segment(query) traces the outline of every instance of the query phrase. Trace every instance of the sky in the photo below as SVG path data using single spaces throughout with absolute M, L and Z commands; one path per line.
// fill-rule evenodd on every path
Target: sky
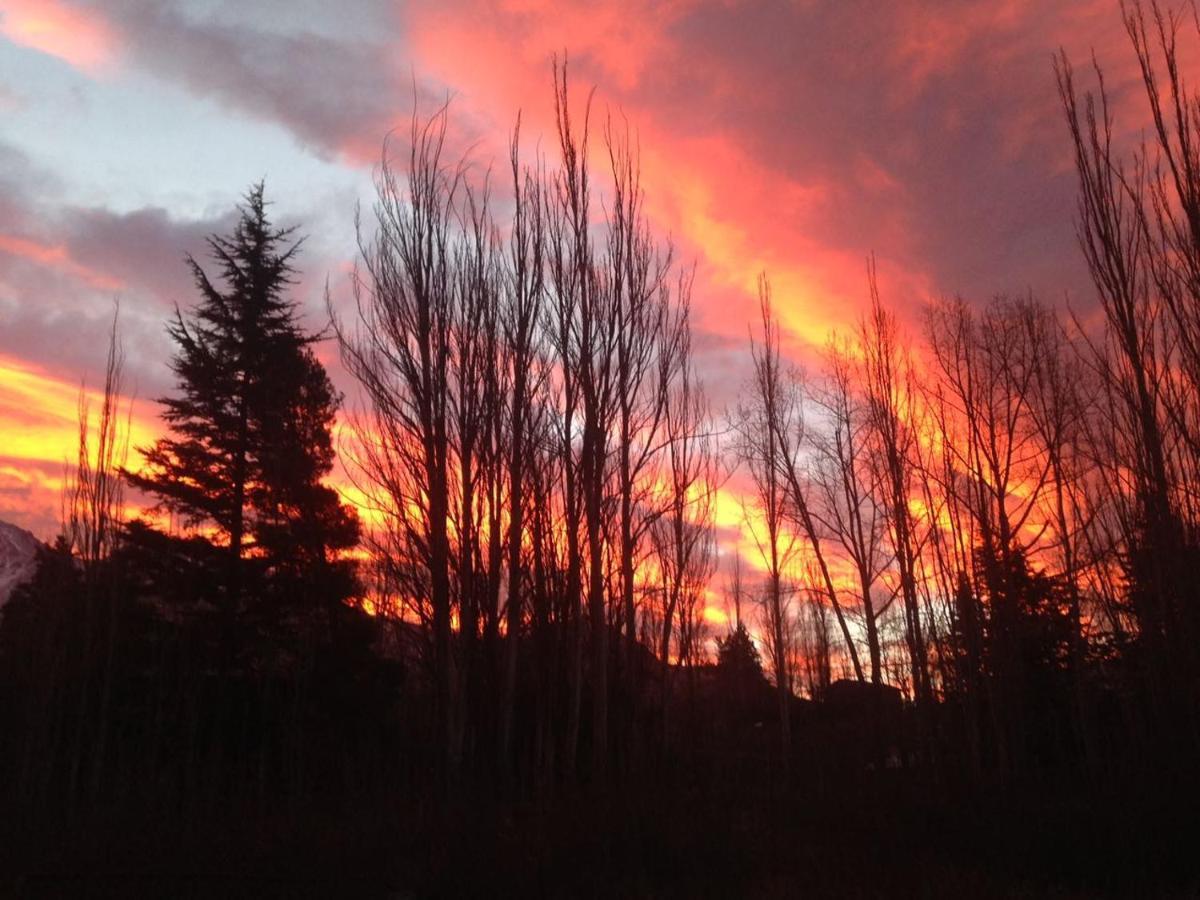
M 623 115 L 638 135 L 649 215 L 683 262 L 696 265 L 693 318 L 701 373 L 717 412 L 734 403 L 748 373 L 747 330 L 756 312 L 755 283 L 760 271 L 769 272 L 790 360 L 811 365 L 832 330 L 853 328 L 866 302 L 866 257 L 875 254 L 884 299 L 915 332 L 924 302 L 955 294 L 977 303 L 999 293 L 1033 293 L 1050 303 L 1087 309 L 1093 297 L 1075 236 L 1075 176 L 1051 63 L 1059 47 L 1083 70 L 1093 52 L 1103 62 L 1122 140 L 1142 129 L 1135 65 L 1115 0 L 784 1 L 446 0 L 436 2 L 281 0 L 0 0 L 0 517 L 48 538 L 55 532 L 65 458 L 74 453 L 79 386 L 100 383 L 113 304 L 119 304 L 135 444 L 147 444 L 157 429 L 155 399 L 172 390 L 165 323 L 173 308 L 196 302 L 184 254 L 204 255 L 204 237 L 232 225 L 235 205 L 250 184 L 264 178 L 274 218 L 307 234 L 295 296 L 314 329 L 324 324 L 324 288 L 343 298 L 355 251 L 355 206 L 370 207 L 373 171 L 386 133 L 450 100 L 453 144 L 483 167 L 501 161 L 518 110 L 528 151 L 552 147 L 551 60 L 566 53 L 579 103 L 594 86 L 596 115 Z M 330 345 L 320 350 L 341 389 L 352 391 Z M 737 512 L 726 504 L 719 521 L 730 529 Z

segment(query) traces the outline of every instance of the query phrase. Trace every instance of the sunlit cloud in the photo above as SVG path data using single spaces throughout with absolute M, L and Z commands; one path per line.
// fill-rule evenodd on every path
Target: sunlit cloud
M 82 281 L 94 288 L 107 291 L 116 291 L 122 288 L 123 282 L 119 279 L 81 264 L 71 257 L 67 248 L 62 245 L 52 245 L 21 237 L 0 233 L 0 253 L 19 258 L 38 265 L 56 270 Z
M 48 540 L 59 529 L 64 487 L 68 484 L 78 458 L 81 414 L 86 415 L 93 430 L 104 400 L 102 392 L 90 383 L 74 382 L 38 367 L 0 354 L 0 519 L 16 522 Z M 151 445 L 162 430 L 154 404 L 129 396 L 117 397 L 119 415 L 118 438 L 124 451 L 118 454 L 123 464 L 134 470 L 142 464 L 139 449 Z M 163 521 L 148 498 L 128 490 L 123 501 L 123 514 L 128 520 L 141 516 L 157 522 Z
M 62 0 L 8 0 L 0 9 L 0 34 L 15 43 L 61 59 L 76 68 L 92 74 L 104 71 L 116 62 L 119 48 L 118 34 L 105 17 L 93 8 L 84 8 Z

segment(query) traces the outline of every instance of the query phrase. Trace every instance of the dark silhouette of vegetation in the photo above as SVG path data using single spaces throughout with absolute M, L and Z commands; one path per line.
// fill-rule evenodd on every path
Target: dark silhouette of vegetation
M 62 532 L 0 617 L 0 755 L 11 777 L 0 796 L 27 826 L 0 834 L 18 893 L 72 883 L 108 855 L 136 893 L 183 882 L 199 894 L 304 881 L 319 892 L 666 896 L 727 895 L 1113 896 L 1196 890 L 1187 837 L 1200 743 L 1200 508 L 1200 102 L 1182 74 L 1176 40 L 1185 18 L 1138 2 L 1121 7 L 1154 123 L 1142 146 L 1120 151 L 1099 65 L 1093 93 L 1081 92 L 1065 55 L 1055 65 L 1080 185 L 1077 225 L 1102 317 L 1095 325 L 1026 296 L 933 300 L 911 334 L 887 306 L 869 260 L 859 327 L 832 338 L 816 373 L 789 367 L 778 304 L 763 273 L 740 402 L 722 418 L 710 409 L 692 339 L 693 277 L 647 219 L 635 139 L 611 116 L 594 135 L 591 101 L 573 106 L 565 63 L 554 65 L 555 157 L 526 156 L 518 120 L 502 185 L 470 159 L 450 159 L 446 107 L 384 143 L 371 215 L 360 218 L 352 305 L 327 300 L 330 334 L 355 390 L 345 409 L 297 316 L 294 231 L 271 225 L 261 183 L 249 190 L 232 234 L 210 239 L 218 280 L 189 258 L 201 301 L 169 325 L 178 390 L 163 402 L 164 437 L 129 460 L 121 421 L 122 355 L 115 319 L 99 416 L 81 399 L 77 462 L 65 487 Z M 717 550 L 717 493 L 728 482 L 743 492 L 742 560 Z M 340 461 L 364 520 L 330 487 L 336 416 L 344 420 Z M 149 494 L 159 515 L 125 521 L 124 487 Z M 729 573 L 726 626 L 711 601 L 718 568 Z M 221 865 L 211 882 L 186 872 Z
M 169 435 L 141 451 L 145 465 L 127 475 L 132 485 L 158 498 L 158 510 L 181 520 L 186 527 L 209 527 L 217 532 L 210 545 L 224 547 L 224 564 L 214 576 L 221 589 L 213 600 L 222 610 L 226 657 L 234 662 L 248 615 L 269 623 L 292 611 L 326 614 L 356 592 L 353 573 L 337 554 L 358 544 L 357 520 L 332 489 L 322 483 L 334 462 L 331 430 L 338 399 L 326 373 L 310 348 L 313 341 L 297 324 L 294 304 L 284 294 L 295 274 L 291 264 L 301 244 L 288 242 L 294 230 L 276 230 L 268 220 L 262 183 L 250 189 L 232 235 L 210 237 L 209 246 L 225 286 L 216 286 L 196 260 L 187 260 L 202 300 L 187 318 L 178 309 L 168 331 L 178 350 L 172 362 L 180 393 L 160 400 Z M 202 566 L 212 561 L 207 549 L 193 563 Z M 188 554 L 186 542 L 177 551 Z

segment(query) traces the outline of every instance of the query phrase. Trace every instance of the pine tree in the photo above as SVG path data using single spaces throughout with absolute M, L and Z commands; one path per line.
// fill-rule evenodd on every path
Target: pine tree
M 718 666 L 721 671 L 731 673 L 733 677 L 748 678 L 754 680 L 763 678 L 762 666 L 759 652 L 744 625 L 739 622 L 735 630 L 731 631 L 725 638 L 718 638 Z
M 352 569 L 338 554 L 358 542 L 358 525 L 354 514 L 323 481 L 334 461 L 331 431 L 339 397 L 311 346 L 318 339 L 301 328 L 295 304 L 285 293 L 296 282 L 293 262 L 301 243 L 291 228 L 277 229 L 269 222 L 261 182 L 247 192 L 237 225 L 229 236 L 212 235 L 207 242 L 220 276 L 215 283 L 195 259 L 187 257 L 201 300 L 188 316 L 177 309 L 168 331 L 178 349 L 171 363 L 178 385 L 177 395 L 161 399 L 168 434 L 143 451 L 145 468 L 128 476 L 133 485 L 158 497 L 158 507 L 198 530 L 219 553 L 192 553 L 198 566 L 222 557 L 215 576 L 217 604 L 225 612 L 226 642 L 232 642 L 237 621 L 247 609 L 279 620 L 282 606 L 314 608 L 339 602 L 356 589 Z M 194 540 L 179 547 L 197 547 Z
M 753 640 L 743 624 L 739 622 L 736 628 L 728 633 L 726 637 L 717 639 L 718 650 L 717 671 L 718 677 L 731 688 L 739 700 L 743 700 L 747 692 L 767 684 L 759 652 Z

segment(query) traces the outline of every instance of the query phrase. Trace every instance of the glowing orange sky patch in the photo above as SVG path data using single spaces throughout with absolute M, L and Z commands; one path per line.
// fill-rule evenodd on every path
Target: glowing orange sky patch
M 34 49 L 65 61 L 74 67 L 90 73 L 101 71 L 115 60 L 118 47 L 117 37 L 109 23 L 94 10 L 81 8 L 58 0 L 7 0 L 0 12 L 0 33 L 16 44 Z
M 478 117 L 474 124 L 486 138 L 472 143 L 479 159 L 504 150 L 496 137 L 507 132 L 518 109 L 529 145 L 538 140 L 553 167 L 555 152 L 548 94 L 551 58 L 569 49 L 574 116 L 580 121 L 590 86 L 599 85 L 593 106 L 591 157 L 599 207 L 607 182 L 604 126 L 610 112 L 618 130 L 627 121 L 637 143 L 648 214 L 660 234 L 674 236 L 679 261 L 700 264 L 693 310 L 697 324 L 718 334 L 742 335 L 754 318 L 758 275 L 766 271 L 772 280 L 778 316 L 795 356 L 823 346 L 831 330 L 851 331 L 866 303 L 865 248 L 849 253 L 829 243 L 823 231 L 829 208 L 839 203 L 841 186 L 819 175 L 777 169 L 759 159 L 743 134 L 716 124 L 685 135 L 664 125 L 654 100 L 641 89 L 649 71 L 680 54 L 669 27 L 689 9 L 686 1 L 631 12 L 626 2 L 601 2 L 582 9 L 554 4 L 552 14 L 541 0 L 510 0 L 497 6 L 473 6 L 470 13 L 451 7 L 416 7 L 405 12 L 413 51 L 423 71 L 456 88 L 454 96 Z M 902 284 L 907 291 L 928 286 L 928 276 L 897 263 L 908 237 L 901 232 L 880 251 L 895 254 L 879 264 L 886 285 Z M 875 194 L 893 194 L 903 188 L 893 175 L 864 153 L 857 161 L 858 178 Z
M 23 361 L 0 357 L 0 431 L 4 437 L 0 455 L 10 458 L 34 461 L 60 462 L 74 457 L 78 442 L 78 417 L 79 385 L 58 378 Z M 135 407 L 130 436 L 131 447 L 148 444 L 158 432 L 156 422 L 146 420 L 141 411 Z M 93 412 L 99 409 L 103 398 L 97 391 L 88 389 L 85 394 Z M 127 401 L 121 403 L 123 410 Z
M 43 538 L 50 538 L 58 520 L 59 502 L 66 467 L 74 463 L 78 454 L 80 386 L 21 360 L 0 356 L 0 488 L 5 489 L 0 499 L 0 518 L 13 519 L 33 529 Z M 135 402 L 129 425 L 129 464 L 137 465 L 136 447 L 150 444 L 159 432 L 158 420 L 142 403 Z M 94 422 L 103 401 L 102 393 L 89 387 L 84 393 Z M 120 400 L 121 434 L 125 434 L 128 397 Z M 137 501 L 130 497 L 125 512 L 131 516 L 144 512 Z

